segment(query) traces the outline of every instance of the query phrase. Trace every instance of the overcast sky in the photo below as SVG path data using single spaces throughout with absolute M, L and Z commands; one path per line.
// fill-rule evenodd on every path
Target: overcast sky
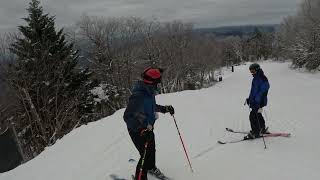
M 56 21 L 58 26 L 66 26 L 74 24 L 83 14 L 108 17 L 113 16 L 117 17 L 124 16 L 132 16 L 148 18 L 155 17 L 163 21 L 168 21 L 176 19 L 189 21 L 194 23 L 198 27 L 213 27 L 234 25 L 257 24 L 273 24 L 280 23 L 283 17 L 294 14 L 301 0 L 41 0 L 41 4 L 44 8 L 46 12 L 56 16 Z M 26 9 L 28 5 L 29 0 L 0 0 L 0 32 L 7 31 L 23 23 L 21 19 L 27 15 Z

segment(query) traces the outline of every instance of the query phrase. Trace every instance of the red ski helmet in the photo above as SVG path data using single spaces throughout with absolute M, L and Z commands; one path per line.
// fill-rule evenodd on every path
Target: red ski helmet
M 143 73 L 142 72 L 142 76 L 144 83 L 149 84 L 157 84 L 161 82 L 161 77 L 162 69 L 149 67 L 150 68 L 145 69 Z

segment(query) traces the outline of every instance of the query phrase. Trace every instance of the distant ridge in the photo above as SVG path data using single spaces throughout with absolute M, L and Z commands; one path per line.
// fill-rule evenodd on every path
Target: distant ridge
M 240 37 L 252 34 L 255 30 L 257 27 L 260 31 L 265 32 L 275 32 L 279 26 L 278 24 L 274 24 L 270 25 L 252 25 L 232 26 L 225 26 L 213 28 L 198 28 L 193 31 L 200 34 L 213 34 L 219 37 L 234 36 L 240 36 Z

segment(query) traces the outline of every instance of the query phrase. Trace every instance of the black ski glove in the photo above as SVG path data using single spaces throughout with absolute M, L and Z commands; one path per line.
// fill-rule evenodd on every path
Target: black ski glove
M 249 105 L 249 98 L 246 98 L 246 102 L 245 100 L 246 104 L 244 105 Z
M 173 107 L 174 106 L 168 105 L 170 106 L 165 106 L 166 110 L 166 112 L 168 112 L 172 115 L 176 114 L 175 113 L 175 111 Z
M 151 142 L 153 135 L 152 130 L 145 128 L 147 129 L 143 129 L 140 133 L 140 136 L 147 142 Z

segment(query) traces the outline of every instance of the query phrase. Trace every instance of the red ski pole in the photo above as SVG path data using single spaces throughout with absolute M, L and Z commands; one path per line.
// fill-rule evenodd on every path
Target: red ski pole
M 145 145 L 144 153 L 142 158 L 140 170 L 138 178 L 138 180 L 141 180 L 143 171 L 143 168 L 145 160 L 146 153 L 148 145 L 148 142 L 146 142 Z
M 182 137 L 177 124 L 176 120 L 174 115 L 172 115 L 173 118 L 178 132 L 182 145 L 184 149 L 185 154 L 187 159 L 192 173 L 193 173 L 193 169 L 188 155 L 187 152 L 187 151 L 184 144 Z

